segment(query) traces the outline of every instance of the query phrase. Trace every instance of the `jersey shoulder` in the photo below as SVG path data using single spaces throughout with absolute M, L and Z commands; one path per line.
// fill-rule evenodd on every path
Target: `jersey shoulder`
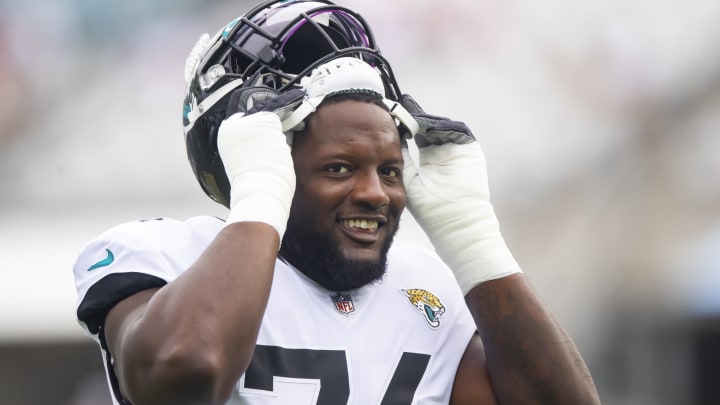
M 88 325 L 87 329 L 95 334 L 107 311 L 116 303 L 123 299 L 143 290 L 162 286 L 175 279 L 192 264 L 224 225 L 223 221 L 217 218 L 207 217 L 195 217 L 182 221 L 169 218 L 158 218 L 128 222 L 110 228 L 87 243 L 81 250 L 77 257 L 73 267 L 74 280 L 77 292 L 77 309 L 79 321 Z
M 158 218 L 137 220 L 117 225 L 103 232 L 89 242 L 82 248 L 75 264 L 76 270 L 88 271 L 91 267 L 95 266 L 94 270 L 115 263 L 115 261 L 107 261 L 105 266 L 97 262 L 97 258 L 104 258 L 107 254 L 107 250 L 130 251 L 138 253 L 163 252 L 179 252 L 193 245 L 202 245 L 201 242 L 211 240 L 223 226 L 224 222 L 218 218 L 206 216 L 193 217 L 183 221 L 170 218 Z

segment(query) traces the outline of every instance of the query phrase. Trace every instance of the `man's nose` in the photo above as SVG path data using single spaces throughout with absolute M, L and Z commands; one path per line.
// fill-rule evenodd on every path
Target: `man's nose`
M 390 198 L 386 190 L 382 180 L 379 174 L 375 172 L 364 173 L 357 177 L 357 181 L 354 186 L 351 196 L 353 203 L 364 204 L 374 208 L 378 208 L 389 204 Z

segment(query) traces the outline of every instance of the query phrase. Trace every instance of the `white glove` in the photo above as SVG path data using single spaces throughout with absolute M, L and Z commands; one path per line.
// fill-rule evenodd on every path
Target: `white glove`
M 426 114 L 410 96 L 403 95 L 402 104 L 418 122 L 420 128 L 415 138 L 419 154 L 419 166 L 415 166 L 407 148 L 403 148 L 405 164 L 403 177 L 407 195 L 407 206 L 434 246 L 438 254 L 452 270 L 464 294 L 480 283 L 518 273 L 523 272 L 506 245 L 499 229 L 499 224 L 490 201 L 486 164 L 483 152 L 469 129 L 463 123 Z
M 218 131 L 218 150 L 230 183 L 230 211 L 226 223 L 243 222 L 264 222 L 274 227 L 282 240 L 284 234 L 295 189 L 295 174 L 290 149 L 282 130 L 280 117 L 275 112 L 263 110 L 246 115 L 242 111 L 233 113 L 232 109 L 238 108 L 237 97 L 232 97 L 227 118 L 221 124 Z

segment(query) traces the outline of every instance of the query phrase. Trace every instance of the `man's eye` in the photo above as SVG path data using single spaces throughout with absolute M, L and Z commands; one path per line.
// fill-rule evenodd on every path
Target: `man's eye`
M 327 171 L 333 173 L 344 173 L 349 172 L 349 170 L 346 166 L 338 164 L 336 165 L 332 165 L 327 168 Z
M 395 168 L 386 168 L 381 170 L 381 174 L 384 176 L 391 177 L 399 177 L 401 174 L 400 170 Z

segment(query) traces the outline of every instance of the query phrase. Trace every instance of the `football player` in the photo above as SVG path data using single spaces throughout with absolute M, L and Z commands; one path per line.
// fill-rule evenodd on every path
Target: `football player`
M 78 297 L 77 315 L 81 326 L 101 347 L 114 404 L 184 404 L 478 404 L 511 403 L 593 404 L 599 402 L 594 383 L 574 343 L 537 297 L 502 239 L 489 197 L 485 160 L 476 139 L 463 123 L 427 114 L 410 96 L 403 95 L 366 22 L 356 12 L 323 0 L 272 1 L 262 4 L 227 25 L 212 38 L 203 35 L 188 57 L 183 121 L 189 160 L 204 193 L 229 209 L 226 219 L 202 216 L 181 220 L 162 218 L 121 224 L 103 233 L 83 247 L 74 268 Z M 392 243 L 406 205 L 427 234 L 436 250 Z M 414 163 L 407 142 L 416 144 L 419 160 Z

